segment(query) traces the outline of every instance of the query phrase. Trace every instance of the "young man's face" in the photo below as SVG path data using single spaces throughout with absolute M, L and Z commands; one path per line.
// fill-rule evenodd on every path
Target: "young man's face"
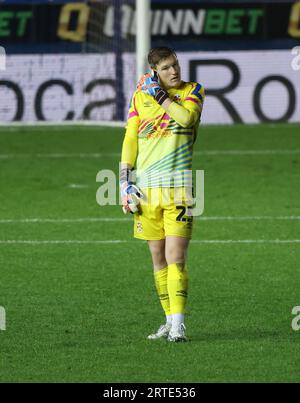
M 158 75 L 160 80 L 160 84 L 166 89 L 175 88 L 179 87 L 181 83 L 181 77 L 180 66 L 179 66 L 177 58 L 173 55 L 170 56 L 160 61 L 156 66 L 155 71 L 156 71 Z

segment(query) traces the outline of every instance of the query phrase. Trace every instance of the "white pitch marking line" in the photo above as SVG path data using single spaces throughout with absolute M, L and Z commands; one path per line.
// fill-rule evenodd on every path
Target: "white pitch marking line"
M 98 222 L 109 222 L 113 221 L 118 222 L 125 222 L 132 221 L 133 218 L 108 218 L 102 217 L 104 218 L 93 218 L 63 219 L 55 219 L 47 218 L 43 219 L 39 218 L 35 218 L 15 219 L 0 219 L 0 224 L 13 223 L 65 223 Z
M 92 244 L 114 244 L 127 243 L 138 242 L 134 240 L 86 240 L 22 240 L 0 240 L 0 244 L 19 244 L 42 245 L 49 245 L 70 244 Z M 270 240 L 257 239 L 259 240 L 191 240 L 191 243 L 204 244 L 291 244 L 300 243 L 300 239 L 284 240 L 280 239 Z
M 277 239 L 273 240 L 266 240 L 260 239 L 262 240 L 191 240 L 192 243 L 214 244 L 235 244 L 233 243 L 242 244 L 251 244 L 255 243 L 266 244 L 281 244 L 300 243 L 300 239 L 286 240 Z
M 53 153 L 21 154 L 0 154 L 0 159 L 30 158 L 34 157 L 41 158 L 52 158 L 56 159 L 63 158 L 91 158 L 114 157 L 120 157 L 120 152 L 108 152 L 106 153 Z M 195 151 L 194 155 L 204 156 L 207 155 L 228 155 L 232 156 L 237 155 L 237 156 L 242 155 L 289 155 L 300 154 L 300 149 L 287 149 L 283 150 L 275 149 L 267 149 L 265 150 L 217 150 Z
M 79 120 L 75 121 L 74 120 L 70 121 L 65 121 L 61 122 L 51 121 L 32 121 L 10 122 L 0 122 L 0 127 L 2 127 L 9 130 L 16 129 L 20 127 L 33 127 L 30 129 L 35 129 L 40 130 L 41 127 L 50 127 L 51 129 L 60 130 L 68 128 L 72 130 L 75 126 L 78 131 L 78 129 L 85 130 L 87 126 L 94 128 L 98 130 L 102 127 L 111 127 L 116 128 L 121 127 L 125 127 L 126 123 L 125 121 L 105 121 Z M 272 127 L 272 125 L 269 126 Z
M 66 187 L 74 189 L 85 189 L 89 187 L 89 185 L 83 184 L 70 184 Z
M 82 240 L 0 240 L 0 244 L 29 244 L 33 245 L 52 244 L 111 244 L 126 243 L 130 241 L 124 240 L 98 240 L 92 241 L 86 240 L 88 241 Z
M 206 221 L 217 220 L 225 220 L 242 221 L 263 220 L 299 220 L 300 216 L 214 216 L 210 216 L 204 217 L 206 216 L 202 217 L 196 217 L 197 219 Z
M 215 150 L 199 151 L 195 151 L 194 154 L 199 155 L 267 155 L 269 154 L 273 155 L 288 154 L 299 154 L 300 150 L 297 149 L 293 150 L 274 150 L 268 149 L 270 150 Z
M 97 222 L 133 222 L 133 215 L 128 217 L 121 218 L 115 217 L 96 217 L 74 218 L 67 218 L 63 219 L 55 218 L 34 218 L 12 219 L 0 219 L 0 224 L 15 223 L 74 223 Z M 235 216 L 207 216 L 201 217 L 194 217 L 200 221 L 226 221 L 224 220 L 233 221 L 248 221 L 279 220 L 288 220 L 293 221 L 300 220 L 300 216 Z

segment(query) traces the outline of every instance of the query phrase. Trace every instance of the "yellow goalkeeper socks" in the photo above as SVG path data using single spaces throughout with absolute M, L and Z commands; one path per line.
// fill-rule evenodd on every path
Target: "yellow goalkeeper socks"
M 170 308 L 172 315 L 177 314 L 185 314 L 185 308 L 187 300 L 188 282 L 188 277 L 187 268 L 185 264 L 179 263 L 175 263 L 168 266 L 168 278 L 167 283 L 168 287 L 168 292 L 170 303 Z
M 160 301 L 162 307 L 164 311 L 166 316 L 171 315 L 170 306 L 170 304 L 168 292 L 168 267 L 166 267 L 158 271 L 154 272 L 155 282 L 156 287 L 157 291 Z

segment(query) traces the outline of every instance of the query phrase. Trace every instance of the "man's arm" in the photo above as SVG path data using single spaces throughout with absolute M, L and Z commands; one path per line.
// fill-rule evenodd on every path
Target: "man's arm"
M 200 110 L 191 110 L 184 106 L 178 104 L 174 101 L 172 102 L 169 98 L 161 105 L 170 116 L 181 126 L 185 128 L 193 126 L 197 121 L 199 118 Z
M 199 90 L 197 87 L 183 102 L 181 106 L 174 101 L 172 101 L 169 97 L 165 99 L 161 105 L 170 116 L 181 126 L 185 128 L 194 126 L 198 120 L 201 114 L 205 95 L 203 87 L 199 86 Z
M 138 89 L 154 97 L 156 101 L 178 124 L 184 128 L 191 127 L 196 124 L 200 117 L 205 96 L 204 89 L 200 84 L 195 83 L 193 86 L 192 91 L 183 101 L 182 105 L 180 105 L 174 101 L 171 100 L 167 91 L 161 87 L 156 78 L 149 73 L 143 76 L 139 82 Z
M 127 168 L 131 169 L 134 167 L 137 155 L 138 142 L 137 137 L 138 136 L 134 136 L 127 134 L 126 133 L 123 141 L 121 159 L 121 167 L 129 167 Z
M 137 155 L 138 143 L 138 130 L 140 122 L 139 114 L 136 105 L 136 94 L 133 94 L 130 104 L 128 114 L 126 129 L 125 136 L 123 141 L 121 159 L 121 165 L 128 166 L 132 169 L 135 163 Z
M 120 170 L 120 187 L 122 199 L 122 204 L 124 213 L 137 211 L 137 205 L 143 196 L 139 189 L 133 184 L 131 176 L 132 170 L 136 162 L 138 146 L 138 130 L 140 119 L 135 104 L 135 98 L 133 96 L 129 110 L 128 115 L 127 125 L 122 147 Z

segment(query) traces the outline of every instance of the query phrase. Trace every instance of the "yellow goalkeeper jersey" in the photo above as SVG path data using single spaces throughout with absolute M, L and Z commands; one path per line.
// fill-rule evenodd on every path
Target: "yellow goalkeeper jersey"
M 191 176 L 193 145 L 196 139 L 205 94 L 204 89 L 199 83 L 191 82 L 182 82 L 180 87 L 168 90 L 169 97 L 172 101 L 167 113 L 156 101 L 153 97 L 141 91 L 136 91 L 133 95 L 129 109 L 125 136 L 132 141 L 137 140 L 137 157 L 134 164 L 136 169 L 136 184 L 141 187 L 192 187 L 192 180 Z M 123 153 L 121 162 L 131 162 L 123 160 Z

